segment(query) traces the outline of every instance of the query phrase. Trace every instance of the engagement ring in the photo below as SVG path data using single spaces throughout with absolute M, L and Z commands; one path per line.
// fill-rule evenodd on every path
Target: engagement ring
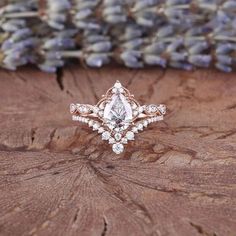
M 123 87 L 121 83 L 117 81 L 112 88 L 107 91 L 106 95 L 103 95 L 101 100 L 96 105 L 82 104 L 70 104 L 70 111 L 73 115 L 72 116 L 72 120 L 87 123 L 93 130 L 98 132 L 102 136 L 102 140 L 106 140 L 110 144 L 112 144 L 112 150 L 117 154 L 121 154 L 124 150 L 124 144 L 126 144 L 130 141 L 135 139 L 135 135 L 146 127 L 151 123 L 163 120 L 163 116 L 165 115 L 166 111 L 166 106 L 162 104 L 154 105 L 156 104 L 145 105 L 141 105 L 135 100 L 133 95 L 130 94 L 129 90 Z

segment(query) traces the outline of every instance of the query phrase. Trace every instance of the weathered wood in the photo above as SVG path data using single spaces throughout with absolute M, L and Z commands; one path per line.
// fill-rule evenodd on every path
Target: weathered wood
M 236 74 L 224 74 L 214 71 L 199 71 L 191 73 L 174 70 L 163 71 L 154 69 L 132 70 L 121 68 L 107 68 L 96 70 L 70 67 L 57 75 L 48 75 L 31 68 L 25 68 L 14 72 L 0 71 L 0 231 L 0 235 L 8 236 L 27 235 L 77 235 L 81 236 L 100 235 L 138 236 L 151 235 L 205 235 L 210 236 L 235 235 L 236 227 Z M 118 79 L 125 84 L 141 103 L 166 103 L 169 110 L 164 122 L 154 124 L 138 135 L 136 141 L 127 146 L 125 153 L 118 156 L 112 153 L 110 146 L 101 140 L 98 135 L 82 124 L 72 122 L 68 109 L 70 102 L 93 103 Z

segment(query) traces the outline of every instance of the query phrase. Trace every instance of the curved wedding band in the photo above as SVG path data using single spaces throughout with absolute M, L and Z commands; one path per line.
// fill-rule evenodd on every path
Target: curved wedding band
M 102 96 L 102 98 L 96 105 L 82 104 L 70 104 L 70 111 L 72 115 L 72 120 L 81 122 L 86 123 L 95 131 L 102 135 L 102 139 L 108 141 L 112 146 L 112 150 L 117 154 L 121 154 L 124 150 L 124 144 L 127 144 L 129 140 L 134 140 L 135 134 L 141 131 L 151 123 L 163 120 L 163 116 L 165 115 L 166 111 L 166 106 L 162 104 L 157 105 L 153 104 L 147 105 L 141 105 L 135 100 L 133 95 L 130 94 L 129 90 L 122 86 L 122 85 L 118 80 L 111 89 L 109 89 L 106 94 Z

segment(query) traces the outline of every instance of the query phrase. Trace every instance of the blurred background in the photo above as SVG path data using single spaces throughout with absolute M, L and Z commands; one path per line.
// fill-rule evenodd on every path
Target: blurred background
M 236 0 L 8 0 L 0 0 L 0 236 L 98 236 L 236 236 L 236 74 Z M 151 125 L 141 133 L 135 133 L 135 141 L 130 141 L 125 147 L 125 151 L 119 155 L 114 154 L 110 145 L 102 140 L 100 135 L 84 124 L 72 121 L 69 109 L 70 103 L 96 104 L 105 92 L 114 84 L 117 79 L 129 90 L 141 104 L 165 104 L 168 110 L 164 120 Z

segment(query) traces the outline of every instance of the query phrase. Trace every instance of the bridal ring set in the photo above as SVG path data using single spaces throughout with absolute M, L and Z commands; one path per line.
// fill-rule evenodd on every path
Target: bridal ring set
M 146 127 L 151 123 L 163 120 L 163 118 L 166 112 L 166 106 L 162 104 L 154 105 L 156 104 L 145 105 L 141 105 L 135 100 L 133 95 L 130 94 L 129 90 L 124 87 L 118 80 L 112 88 L 111 87 L 96 105 L 82 104 L 70 104 L 70 111 L 72 115 L 72 120 L 85 123 L 95 131 L 102 135 L 102 140 L 105 140 L 112 145 L 112 150 L 117 154 L 124 152 L 124 145 L 130 141 L 135 139 L 135 135 Z

